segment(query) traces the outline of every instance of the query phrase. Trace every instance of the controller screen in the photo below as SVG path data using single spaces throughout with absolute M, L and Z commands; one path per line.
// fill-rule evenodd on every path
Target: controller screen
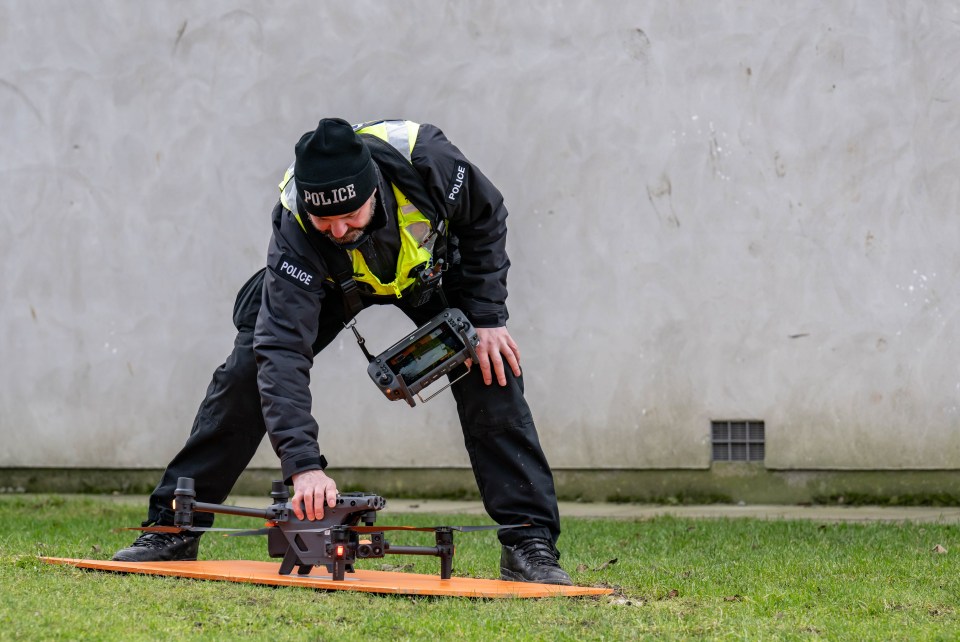
M 462 351 L 464 347 L 460 339 L 447 324 L 443 323 L 387 360 L 387 364 L 394 373 L 402 378 L 406 385 L 411 385 L 428 373 Z

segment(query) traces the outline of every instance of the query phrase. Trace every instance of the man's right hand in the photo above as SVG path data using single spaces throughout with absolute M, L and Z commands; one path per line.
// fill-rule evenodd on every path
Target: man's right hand
M 324 504 L 332 508 L 336 506 L 337 492 L 336 482 L 321 470 L 312 470 L 294 474 L 292 478 L 294 489 L 294 494 L 291 501 L 294 512 L 297 518 L 302 520 L 305 518 L 309 520 L 322 519 L 324 515 Z

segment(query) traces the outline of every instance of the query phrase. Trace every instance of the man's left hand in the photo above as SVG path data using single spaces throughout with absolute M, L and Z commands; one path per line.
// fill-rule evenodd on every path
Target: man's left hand
M 507 381 L 504 363 L 504 359 L 516 377 L 521 376 L 519 348 L 510 335 L 506 327 L 497 327 L 493 328 L 476 328 L 480 342 L 476 349 L 479 360 L 479 365 L 484 383 L 489 386 L 495 376 L 499 386 L 507 386 Z

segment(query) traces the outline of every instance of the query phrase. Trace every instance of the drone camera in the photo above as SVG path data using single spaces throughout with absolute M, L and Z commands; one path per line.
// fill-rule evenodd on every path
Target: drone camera
M 383 533 L 376 532 L 371 534 L 369 541 L 362 541 L 357 548 L 356 555 L 357 558 L 379 558 L 384 556 L 384 538 Z

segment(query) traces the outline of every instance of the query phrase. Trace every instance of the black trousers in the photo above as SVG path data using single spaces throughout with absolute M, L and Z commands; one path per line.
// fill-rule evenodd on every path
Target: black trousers
M 508 386 L 484 385 L 478 366 L 452 386 L 465 444 L 485 509 L 498 524 L 532 523 L 532 528 L 499 530 L 500 542 L 510 545 L 530 536 L 556 541 L 561 531 L 552 473 L 541 448 L 532 415 L 523 395 L 523 381 L 507 370 Z M 254 327 L 261 303 L 263 269 L 242 286 L 236 301 L 233 320 L 238 331 L 232 352 L 214 374 L 185 445 L 167 467 L 150 500 L 147 524 L 173 524 L 171 504 L 178 477 L 193 477 L 199 502 L 222 503 L 256 452 L 266 432 L 257 383 L 257 371 L 252 348 Z M 344 329 L 344 311 L 339 292 L 329 292 L 322 307 L 318 336 L 312 348 L 318 354 Z M 442 310 L 441 297 L 435 296 L 427 304 L 413 309 L 398 300 L 392 300 L 418 327 Z M 207 527 L 214 522 L 212 514 L 198 513 L 194 524 Z M 457 306 L 457 288 L 443 287 L 453 308 Z

